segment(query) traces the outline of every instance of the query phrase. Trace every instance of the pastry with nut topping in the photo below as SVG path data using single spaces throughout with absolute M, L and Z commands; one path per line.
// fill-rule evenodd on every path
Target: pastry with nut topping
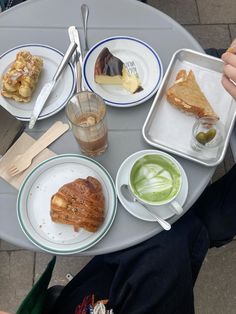
M 180 70 L 176 77 L 175 83 L 167 90 L 166 94 L 168 102 L 174 106 L 182 111 L 195 115 L 199 117 L 203 117 L 207 116 L 213 118 L 217 120 L 219 119 L 218 115 L 215 113 L 212 107 L 198 84 L 194 75 L 193 71 L 191 69 L 187 74 L 186 70 Z
M 8 70 L 4 75 L 2 79 L 2 88 L 1 93 L 4 97 L 13 99 L 18 102 L 30 102 L 33 92 L 36 86 L 43 66 L 43 59 L 40 57 L 32 55 L 29 51 L 21 51 L 17 53 L 16 58 Z
M 105 204 L 105 200 L 103 192 L 101 183 L 95 178 L 89 175 L 86 179 L 79 178 L 72 182 L 66 184 L 61 187 L 56 194 L 53 195 L 51 199 L 51 211 L 50 213 L 52 221 L 57 223 L 68 224 L 73 226 L 75 231 L 78 231 L 81 227 L 91 232 L 96 232 L 104 221 Z

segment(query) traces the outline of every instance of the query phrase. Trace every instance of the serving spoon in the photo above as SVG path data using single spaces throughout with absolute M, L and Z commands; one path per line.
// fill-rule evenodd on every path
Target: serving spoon
M 132 202 L 136 202 L 140 204 L 144 210 L 149 213 L 149 215 L 153 217 L 165 230 L 169 230 L 171 229 L 171 225 L 166 221 L 152 212 L 146 207 L 138 201 L 134 195 L 132 193 L 129 188 L 127 184 L 122 184 L 120 188 L 122 195 L 124 196 L 127 201 Z

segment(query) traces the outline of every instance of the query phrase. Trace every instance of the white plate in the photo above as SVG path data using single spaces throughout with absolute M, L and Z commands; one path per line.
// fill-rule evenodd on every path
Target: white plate
M 121 165 L 117 173 L 116 180 L 116 189 L 118 197 L 121 203 L 128 212 L 134 216 L 140 219 L 147 221 L 155 221 L 155 219 L 148 214 L 139 204 L 138 202 L 133 203 L 126 200 L 121 193 L 120 188 L 122 184 L 128 184 L 129 178 L 130 169 L 134 162 L 137 158 L 149 153 L 157 153 L 166 156 L 171 159 L 173 159 L 175 163 L 177 163 L 181 171 L 182 177 L 182 186 L 180 191 L 176 199 L 182 207 L 186 200 L 188 193 L 188 182 L 186 174 L 182 166 L 178 162 L 178 161 L 168 154 L 161 151 L 155 150 L 143 150 L 135 153 L 126 158 Z M 170 205 L 162 205 L 160 206 L 147 206 L 150 210 L 154 212 L 160 216 L 164 219 L 168 219 L 175 215 Z
M 108 105 L 119 107 L 131 107 L 143 103 L 155 94 L 159 87 L 163 76 L 163 68 L 162 63 L 157 53 L 146 43 L 136 38 L 124 36 L 116 36 L 105 39 L 93 46 L 87 54 L 83 64 L 83 80 L 88 89 L 100 95 Z M 94 69 L 96 60 L 99 54 L 104 47 L 107 47 L 115 56 L 119 58 L 125 63 L 129 61 L 134 61 L 136 66 L 143 90 L 137 93 L 132 94 L 120 86 L 116 85 L 100 85 L 95 83 L 94 78 Z
M 45 45 L 37 44 L 28 44 L 24 45 L 18 46 L 9 50 L 0 56 L 0 70 L 1 78 L 15 60 L 17 52 L 24 50 L 29 51 L 32 55 L 37 55 L 43 58 L 44 64 L 36 88 L 33 93 L 31 101 L 27 103 L 20 103 L 8 98 L 6 98 L 0 95 L 0 104 L 13 115 L 20 120 L 29 121 L 36 99 L 44 84 L 51 80 L 56 71 L 58 66 L 62 59 L 63 55 L 61 52 L 54 48 Z M 69 66 L 66 67 L 56 85 L 38 119 L 39 120 L 52 116 L 62 109 L 66 104 L 68 99 L 72 96 L 75 88 L 75 78 L 74 69 L 69 62 Z
M 94 245 L 104 237 L 113 223 L 115 217 L 117 205 L 117 200 L 115 188 L 113 181 L 106 169 L 97 162 L 87 157 L 75 154 L 65 154 L 53 157 L 43 162 L 33 169 L 23 182 L 19 191 L 17 201 L 17 214 L 20 225 L 23 231 L 30 241 L 43 250 L 51 253 L 64 255 L 77 253 L 85 250 Z M 50 217 L 50 203 L 52 195 L 56 193 L 61 186 L 78 178 L 85 178 L 88 176 L 92 176 L 98 179 L 102 185 L 105 198 L 105 218 L 104 222 L 98 231 L 94 233 L 89 232 L 81 228 L 79 232 L 75 232 L 72 226 L 53 222 Z

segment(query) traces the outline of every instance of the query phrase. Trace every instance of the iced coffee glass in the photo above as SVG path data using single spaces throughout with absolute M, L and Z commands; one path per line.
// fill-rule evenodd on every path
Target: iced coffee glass
M 106 110 L 106 106 L 102 98 L 96 94 L 88 91 L 84 91 L 76 94 L 71 98 L 67 104 L 65 109 L 67 117 L 69 121 L 74 135 L 80 147 L 81 152 L 89 156 L 96 156 L 102 154 L 107 148 L 108 144 L 107 133 Z

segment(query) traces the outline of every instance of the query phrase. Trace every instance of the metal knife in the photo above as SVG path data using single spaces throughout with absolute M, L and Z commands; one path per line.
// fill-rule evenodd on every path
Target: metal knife
M 85 89 L 84 88 L 82 82 L 82 62 L 83 62 L 82 58 L 82 54 L 80 41 L 79 34 L 75 26 L 70 26 L 68 29 L 69 37 L 71 42 L 75 42 L 77 45 L 76 51 L 75 53 L 74 64 L 77 77 L 77 92 L 78 92 Z
M 70 43 L 70 44 L 68 48 L 53 77 L 51 81 L 45 84 L 41 90 L 36 100 L 36 101 L 30 120 L 29 125 L 29 129 L 33 128 L 38 118 L 38 117 L 42 110 L 46 102 L 56 83 L 61 74 L 68 63 L 71 57 L 77 46 L 76 42 Z
M 75 42 L 74 37 L 74 28 L 75 28 L 74 26 L 70 26 L 68 29 L 68 33 L 71 44 L 73 42 Z M 78 77 L 77 73 L 76 60 L 77 53 L 76 50 L 75 50 L 72 56 L 72 63 L 74 67 L 76 79 L 77 81 L 77 75 Z

